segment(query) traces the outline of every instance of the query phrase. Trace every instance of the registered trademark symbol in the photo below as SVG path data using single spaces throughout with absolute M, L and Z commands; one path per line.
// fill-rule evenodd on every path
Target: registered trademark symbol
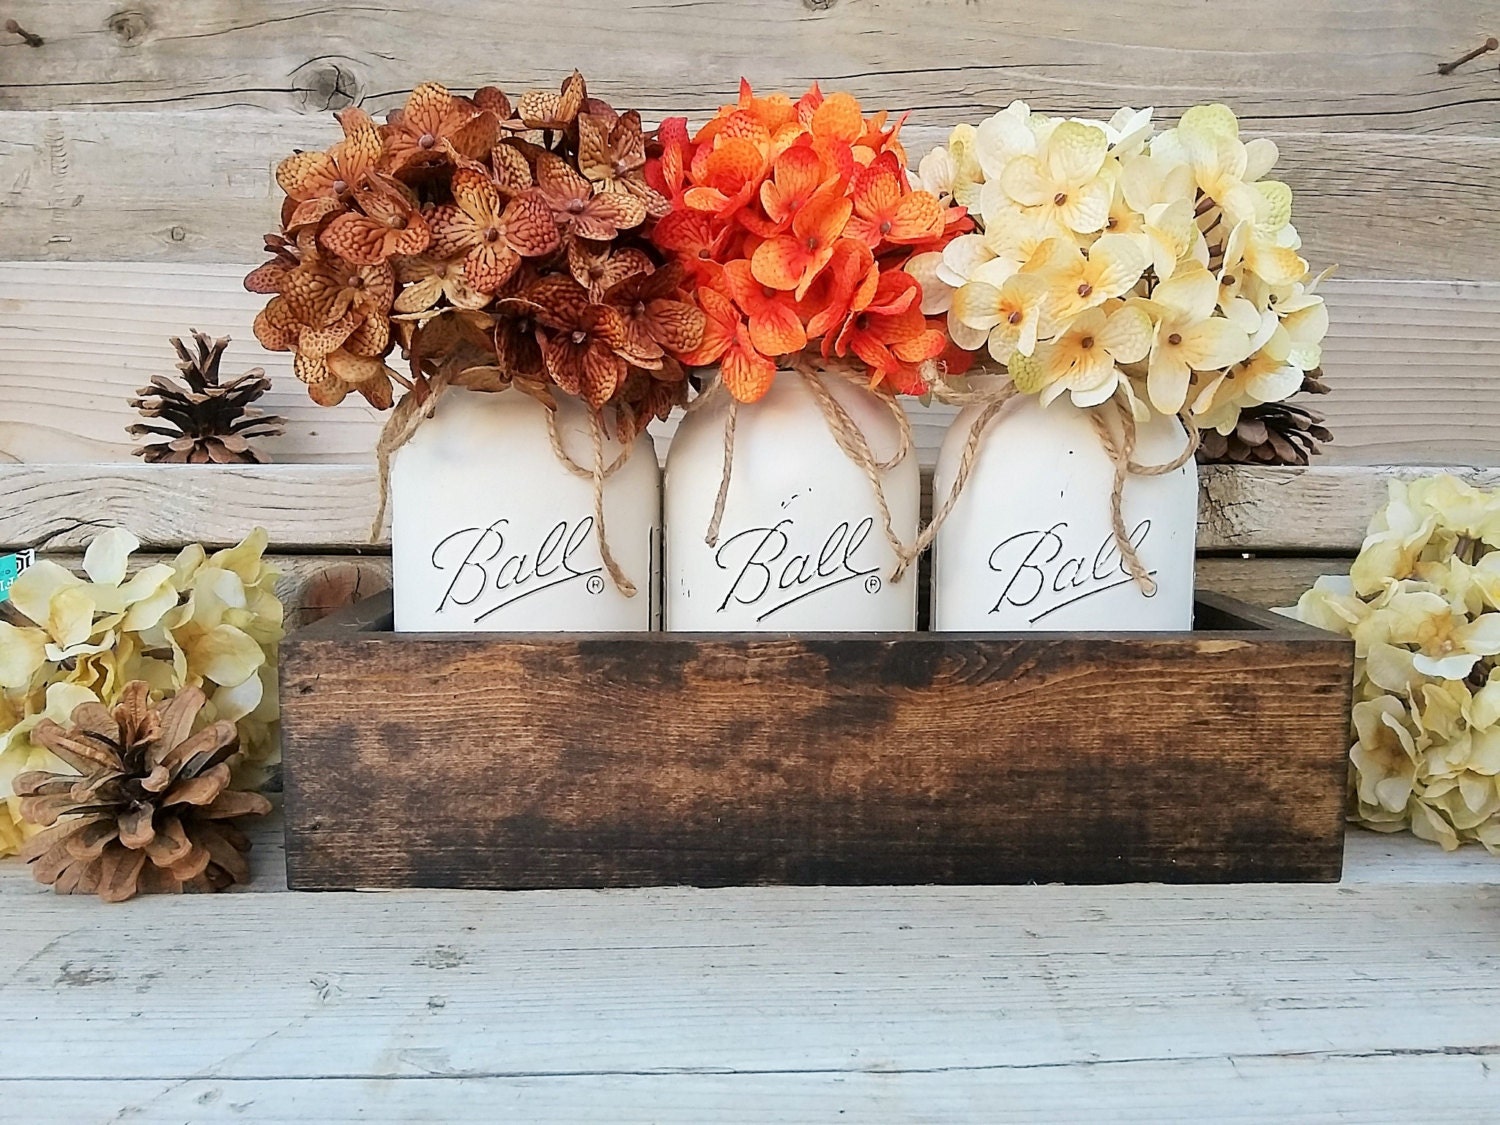
M 596 574 L 589 577 L 585 586 L 589 592 L 596 595 L 602 593 L 604 589 L 604 582 L 601 576 Z
M 872 594 L 878 593 L 882 586 L 881 579 L 876 575 L 870 575 L 866 580 L 864 585 L 867 593 Z

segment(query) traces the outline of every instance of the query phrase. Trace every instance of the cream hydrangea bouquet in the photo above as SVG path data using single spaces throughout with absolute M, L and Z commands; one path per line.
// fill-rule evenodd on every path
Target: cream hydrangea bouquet
M 1322 577 L 1289 613 L 1305 622 L 1353 637 L 1356 646 L 1351 793 L 1352 818 L 1372 829 L 1390 832 L 1407 829 L 1450 850 L 1464 841 L 1476 841 L 1500 856 L 1500 585 L 1500 489 L 1482 490 L 1448 474 L 1410 482 L 1392 481 L 1388 504 L 1376 517 L 1348 577 Z
M 1286 184 L 1268 177 L 1279 155 L 1270 139 L 1241 140 L 1236 116 L 1223 104 L 1190 108 L 1174 128 L 1154 133 L 1150 110 L 1121 109 L 1107 122 L 1044 116 L 1018 101 L 977 126 L 961 125 L 919 164 L 919 185 L 968 208 L 979 230 L 953 240 L 943 251 L 916 256 L 907 267 L 922 283 L 924 313 L 945 314 L 953 342 L 970 351 L 986 348 L 1022 394 L 1037 394 L 1045 404 L 1066 393 L 1078 407 L 1098 406 L 1119 395 L 1142 421 L 1150 409 L 1228 434 L 1243 408 L 1287 398 L 1301 389 L 1304 373 L 1317 368 L 1328 318 L 1291 221 L 1292 193 Z
M 197 719 L 202 726 L 223 719 L 236 723 L 243 753 L 237 761 L 238 785 L 256 787 L 280 753 L 272 727 L 278 717 L 275 670 L 284 612 L 275 592 L 277 573 L 264 562 L 267 533 L 258 529 L 237 546 L 210 555 L 199 545 L 187 547 L 172 560 L 131 569 L 131 555 L 141 544 L 129 531 L 114 528 L 95 537 L 84 556 L 82 577 L 52 561 L 39 561 L 14 580 L 8 602 L 0 603 L 0 856 L 15 851 L 35 826 L 21 824 L 12 782 L 22 771 L 59 768 L 59 761 L 30 737 L 43 718 L 66 724 L 78 705 L 97 701 L 113 707 L 127 683 L 144 680 L 155 693 L 174 693 L 189 685 L 202 688 L 209 700 Z

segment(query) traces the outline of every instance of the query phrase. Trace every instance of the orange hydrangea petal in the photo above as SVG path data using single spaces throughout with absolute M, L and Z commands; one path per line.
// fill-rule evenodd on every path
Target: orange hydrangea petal
M 710 249 L 713 241 L 713 235 L 709 220 L 705 215 L 691 210 L 674 211 L 662 219 L 651 231 L 652 241 L 663 250 L 693 256 Z
M 726 118 L 720 130 L 720 137 L 748 140 L 762 153 L 769 144 L 771 136 L 770 130 L 765 122 L 759 119 L 755 113 L 745 110 L 741 110 L 730 115 Z
M 359 324 L 361 318 L 351 309 L 338 319 L 327 325 L 319 327 L 302 327 L 296 347 L 297 353 L 313 356 L 325 356 L 340 348 Z
M 379 164 L 382 154 L 382 144 L 379 130 L 367 115 L 363 115 L 363 122 L 351 129 L 349 122 L 355 119 L 349 118 L 347 109 L 340 119 L 346 130 L 346 139 L 335 146 L 334 152 L 342 178 L 352 186 L 366 173 L 375 169 Z
M 780 222 L 790 216 L 794 209 L 806 202 L 821 185 L 825 177 L 825 166 L 817 153 L 809 146 L 797 146 L 786 150 L 774 162 L 771 178 L 762 183 L 760 194 L 761 202 L 767 216 L 775 222 Z
M 449 137 L 449 143 L 452 149 L 462 156 L 472 160 L 482 159 L 488 154 L 499 138 L 499 123 L 493 113 L 482 112 L 456 131 Z
M 899 166 L 894 158 L 886 153 L 856 174 L 852 192 L 854 209 L 863 217 L 879 220 L 892 217 L 902 200 L 904 188 L 899 175 Z
M 297 354 L 293 369 L 298 379 L 308 386 L 309 397 L 320 406 L 335 406 L 342 402 L 351 386 L 329 373 L 325 357 Z
M 816 135 L 851 143 L 863 134 L 864 124 L 860 105 L 854 97 L 846 92 L 841 91 L 828 96 L 813 112 L 810 123 L 810 130 Z
M 824 189 L 814 195 L 794 216 L 792 228 L 797 238 L 804 241 L 815 240 L 820 244 L 831 246 L 842 233 L 852 213 L 852 202 L 841 193 L 830 189 Z
M 849 333 L 848 345 L 859 359 L 876 371 L 883 372 L 892 371 L 898 367 L 899 363 L 883 344 L 870 334 L 862 332 Z
M 810 261 L 810 257 L 802 243 L 792 236 L 780 236 L 761 243 L 756 249 L 751 259 L 751 270 L 755 279 L 762 284 L 778 290 L 796 290 Z
M 947 346 L 947 338 L 944 332 L 931 328 L 925 328 L 907 340 L 894 344 L 891 350 L 903 363 L 916 363 L 937 358 L 943 354 Z
M 731 197 L 742 190 L 746 184 L 759 180 L 764 173 L 765 161 L 760 149 L 754 143 L 742 138 L 730 138 L 719 144 L 709 156 L 700 183 L 704 186 L 716 188 Z
M 763 355 L 775 357 L 794 353 L 802 350 L 807 345 L 807 337 L 803 325 L 790 305 L 773 299 L 764 302 L 749 319 L 748 328 L 750 339 L 755 349 Z
M 944 232 L 945 218 L 942 206 L 936 197 L 925 191 L 913 191 L 901 199 L 891 220 L 891 228 L 884 234 L 888 241 L 900 243 L 915 243 L 938 237 Z
M 773 361 L 755 351 L 742 335 L 724 354 L 721 361 L 721 378 L 726 388 L 735 399 L 743 403 L 753 403 L 763 397 L 770 388 L 776 375 L 776 367 Z

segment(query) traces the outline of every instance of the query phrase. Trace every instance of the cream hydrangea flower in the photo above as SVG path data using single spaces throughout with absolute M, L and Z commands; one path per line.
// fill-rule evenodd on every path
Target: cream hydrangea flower
M 1035 155 L 1021 154 L 1007 162 L 997 181 L 1010 199 L 1022 208 L 1032 208 L 1046 220 L 1081 235 L 1101 231 L 1108 220 L 1113 190 L 1112 176 L 1104 171 L 1110 143 L 1103 129 L 1073 121 L 1064 121 L 1051 131 Z
M 1194 372 L 1225 368 L 1246 358 L 1251 346 L 1250 337 L 1223 317 L 1213 315 L 1218 303 L 1218 282 L 1206 268 L 1194 265 L 1155 287 L 1149 300 L 1154 312 L 1155 330 L 1148 363 L 1147 393 L 1154 408 L 1167 415 L 1179 412 L 1186 401 Z
M 925 315 L 945 314 L 953 343 L 971 352 L 986 348 L 995 363 L 1025 368 L 1022 378 L 1042 395 L 1088 370 L 1089 389 L 1064 385 L 1075 404 L 1094 400 L 1092 377 L 1106 369 L 1087 363 L 1067 380 L 1047 377 L 1032 359 L 1045 352 L 1055 375 L 1057 347 L 1076 359 L 1077 344 L 1091 336 L 1074 322 L 1117 298 L 1136 303 L 1153 324 L 1153 342 L 1145 357 L 1114 361 L 1116 390 L 1147 420 L 1142 393 L 1156 412 L 1177 413 L 1186 407 L 1198 425 L 1230 433 L 1246 407 L 1283 400 L 1301 390 L 1305 374 L 1318 368 L 1329 318 L 1300 250 L 1288 185 L 1268 177 L 1279 155 L 1272 141 L 1242 139 L 1234 113 L 1222 105 L 1195 106 L 1173 127 L 1153 135 L 1152 110 L 1120 109 L 1107 122 L 1049 117 L 1018 101 L 973 127 L 960 127 L 920 165 L 914 181 L 944 191 L 968 209 L 977 229 L 951 241 L 942 253 L 915 255 L 907 269 L 921 282 Z M 1011 280 L 1035 275 L 1047 281 L 1046 300 L 1033 311 L 1031 282 Z
M 1388 502 L 1374 519 L 1348 579 L 1321 578 L 1290 612 L 1305 622 L 1353 637 L 1356 654 L 1351 764 L 1355 792 L 1351 818 L 1380 831 L 1408 830 L 1449 850 L 1473 840 L 1500 856 L 1500 577 L 1500 489 L 1483 490 L 1448 474 L 1411 481 L 1391 481 Z
M 1010 359 L 1011 376 L 1021 393 L 1038 393 L 1044 406 L 1067 391 L 1076 407 L 1091 407 L 1107 401 L 1117 393 L 1125 377 L 1118 365 L 1142 360 L 1151 346 L 1152 322 L 1139 305 L 1113 301 L 1113 308 L 1092 308 L 1074 318 L 1068 329 L 1058 338 L 1038 346 L 1034 355 L 1014 354 Z
M 199 719 L 206 724 L 222 718 L 237 723 L 244 752 L 237 766 L 241 784 L 258 784 L 277 757 L 275 669 L 276 649 L 282 634 L 282 607 L 275 594 L 276 572 L 265 564 L 266 534 L 258 530 L 239 545 L 210 556 L 199 545 L 186 548 L 170 563 L 155 563 L 130 572 L 130 556 L 140 545 L 131 533 L 117 528 L 97 536 L 85 553 L 82 577 L 46 559 L 29 568 L 12 586 L 10 606 L 22 620 L 0 623 L 0 798 L 8 798 L 13 775 L 36 765 L 45 752 L 30 742 L 29 733 L 44 715 L 65 722 L 77 702 L 92 699 L 111 705 L 129 680 L 144 680 L 163 695 L 190 685 L 201 687 L 210 698 Z M 12 815 L 0 812 L 0 855 L 16 848 L 19 830 Z

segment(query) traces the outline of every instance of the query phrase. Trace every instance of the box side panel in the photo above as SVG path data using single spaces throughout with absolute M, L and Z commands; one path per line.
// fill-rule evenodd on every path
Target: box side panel
M 1345 645 L 1258 639 L 891 640 L 433 639 L 400 644 L 307 640 L 289 644 L 283 676 L 289 872 L 293 887 L 420 886 L 536 887 L 695 884 L 1337 879 L 1339 873 L 1348 674 Z

